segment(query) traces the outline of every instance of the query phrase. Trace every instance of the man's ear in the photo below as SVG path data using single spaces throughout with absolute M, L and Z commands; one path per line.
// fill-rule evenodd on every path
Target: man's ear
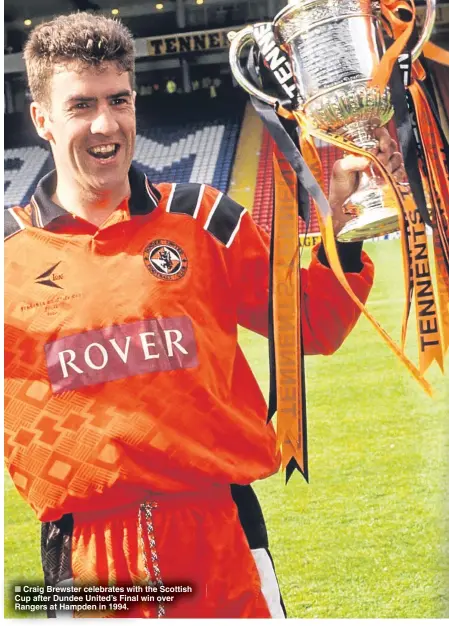
M 133 90 L 133 102 L 135 106 L 136 98 L 137 94 L 135 90 Z
M 49 120 L 49 115 L 45 108 L 38 103 L 33 101 L 30 106 L 30 112 L 33 123 L 39 136 L 46 141 L 50 141 L 54 138 L 48 126 Z

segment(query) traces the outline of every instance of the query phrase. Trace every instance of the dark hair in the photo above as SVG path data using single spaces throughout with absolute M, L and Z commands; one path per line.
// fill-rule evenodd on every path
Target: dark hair
M 84 12 L 79 12 L 64 16 L 60 16 L 33 29 L 24 48 L 24 55 L 30 91 L 33 99 L 41 103 L 49 102 L 50 83 L 55 65 L 61 63 L 77 63 L 81 69 L 85 66 L 94 66 L 101 70 L 101 63 L 109 61 L 115 62 L 120 69 L 129 73 L 133 85 L 135 66 L 135 52 L 133 39 L 130 31 L 118 20 Z

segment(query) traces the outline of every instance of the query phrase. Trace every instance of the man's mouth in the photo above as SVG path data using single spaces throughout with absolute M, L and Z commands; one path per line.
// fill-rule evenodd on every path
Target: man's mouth
M 89 154 L 94 157 L 98 159 L 104 160 L 111 159 L 116 155 L 120 147 L 119 144 L 112 143 L 110 144 L 101 145 L 88 148 Z

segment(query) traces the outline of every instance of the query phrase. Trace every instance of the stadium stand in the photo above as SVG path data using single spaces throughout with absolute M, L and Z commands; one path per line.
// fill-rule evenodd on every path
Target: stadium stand
M 263 123 L 249 100 L 245 108 L 245 113 L 241 127 L 238 145 L 234 161 L 228 195 L 236 202 L 252 211 L 255 191 L 256 187 L 261 145 L 263 133 Z
M 246 97 L 236 90 L 233 98 L 205 100 L 204 94 L 185 94 L 172 96 L 163 94 L 137 98 L 137 130 L 135 162 L 153 182 L 172 181 L 181 183 L 192 182 L 202 182 L 210 184 L 224 192 L 228 190 L 229 183 L 245 105 Z M 53 168 L 53 159 L 45 143 L 39 140 L 29 120 L 23 115 L 12 114 L 5 117 L 5 151 L 4 156 L 5 178 L 4 208 L 27 203 L 38 180 Z
M 206 182 L 224 192 L 231 192 L 230 184 L 247 98 L 241 90 L 233 89 L 231 93 L 219 93 L 217 98 L 205 98 L 205 92 L 169 95 L 165 93 L 154 93 L 150 96 L 139 96 L 137 100 L 137 130 L 135 162 L 153 182 L 172 181 L 181 183 L 192 182 Z M 4 208 L 19 204 L 27 204 L 38 180 L 53 168 L 53 160 L 46 144 L 37 137 L 28 114 L 15 113 L 5 116 L 5 150 L 4 155 L 5 183 Z M 254 199 L 243 203 L 251 212 L 254 219 L 266 232 L 271 233 L 273 197 L 273 142 L 268 132 L 264 127 L 260 144 L 259 161 L 254 186 L 246 197 Z M 331 171 L 335 160 L 341 157 L 342 152 L 330 145 L 321 145 L 319 149 L 322 161 L 325 189 L 327 193 Z M 448 70 L 437 68 L 435 75 L 438 80 L 440 101 L 445 109 L 449 100 L 446 79 Z M 318 234 L 319 230 L 315 209 L 311 204 L 311 218 L 308 228 L 300 218 L 300 234 Z M 395 137 L 394 125 L 389 126 L 390 133 Z M 246 151 L 247 159 L 255 157 Z M 445 116 L 442 122 L 447 126 Z M 244 145 L 241 153 L 245 155 Z
M 273 141 L 265 128 L 263 134 L 259 165 L 252 215 L 255 221 L 267 232 L 271 232 L 271 222 L 273 195 L 273 184 L 272 180 L 273 170 L 273 163 L 272 159 L 273 147 Z
M 263 134 L 259 166 L 252 214 L 254 219 L 266 232 L 271 233 L 271 228 L 273 197 L 273 140 L 265 128 Z M 334 162 L 341 157 L 341 151 L 330 145 L 323 145 L 318 148 L 320 153 L 323 169 L 323 179 L 327 193 L 331 173 Z M 311 202 L 311 218 L 308 228 L 302 219 L 300 219 L 300 234 L 313 233 L 315 234 L 320 232 L 315 209 Z
M 137 97 L 137 132 L 135 154 L 135 162 L 153 182 L 171 181 L 180 183 L 195 182 L 204 182 L 228 193 L 247 99 L 240 90 L 233 90 L 231 96 L 206 99 L 203 93 L 169 95 L 161 93 Z M 5 169 L 5 208 L 19 204 L 24 205 L 29 201 L 37 181 L 54 167 L 51 154 L 46 143 L 38 138 L 27 114 L 13 114 L 6 116 L 4 165 Z M 264 127 L 262 134 L 259 160 L 254 188 L 250 195 L 254 199 L 246 204 L 255 221 L 270 234 L 273 196 L 273 142 L 268 132 Z M 339 157 L 339 151 L 330 146 L 322 146 L 320 150 L 323 163 L 323 176 L 327 186 L 334 161 Z M 309 228 L 300 219 L 300 233 L 320 233 L 315 212 L 313 206 Z M 246 159 L 255 158 L 246 151 Z

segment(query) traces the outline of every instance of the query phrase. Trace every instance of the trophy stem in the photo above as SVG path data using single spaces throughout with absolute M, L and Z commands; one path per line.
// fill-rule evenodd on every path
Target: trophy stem
M 376 175 L 371 166 L 369 169 L 362 173 L 358 189 L 348 199 L 347 204 L 356 209 L 357 215 L 346 223 L 337 236 L 337 240 L 344 242 L 351 242 L 362 241 L 369 238 L 383 236 L 399 230 L 399 223 L 398 212 L 392 190 L 382 177 Z M 377 146 L 377 141 L 374 136 L 374 131 L 376 127 L 363 122 L 355 122 L 345 126 L 339 134 L 362 149 L 369 150 Z
M 377 141 L 374 136 L 374 131 L 378 126 L 373 126 L 363 122 L 359 121 L 345 125 L 340 134 L 345 139 L 351 142 L 360 148 L 367 150 L 374 149 L 377 145 Z

